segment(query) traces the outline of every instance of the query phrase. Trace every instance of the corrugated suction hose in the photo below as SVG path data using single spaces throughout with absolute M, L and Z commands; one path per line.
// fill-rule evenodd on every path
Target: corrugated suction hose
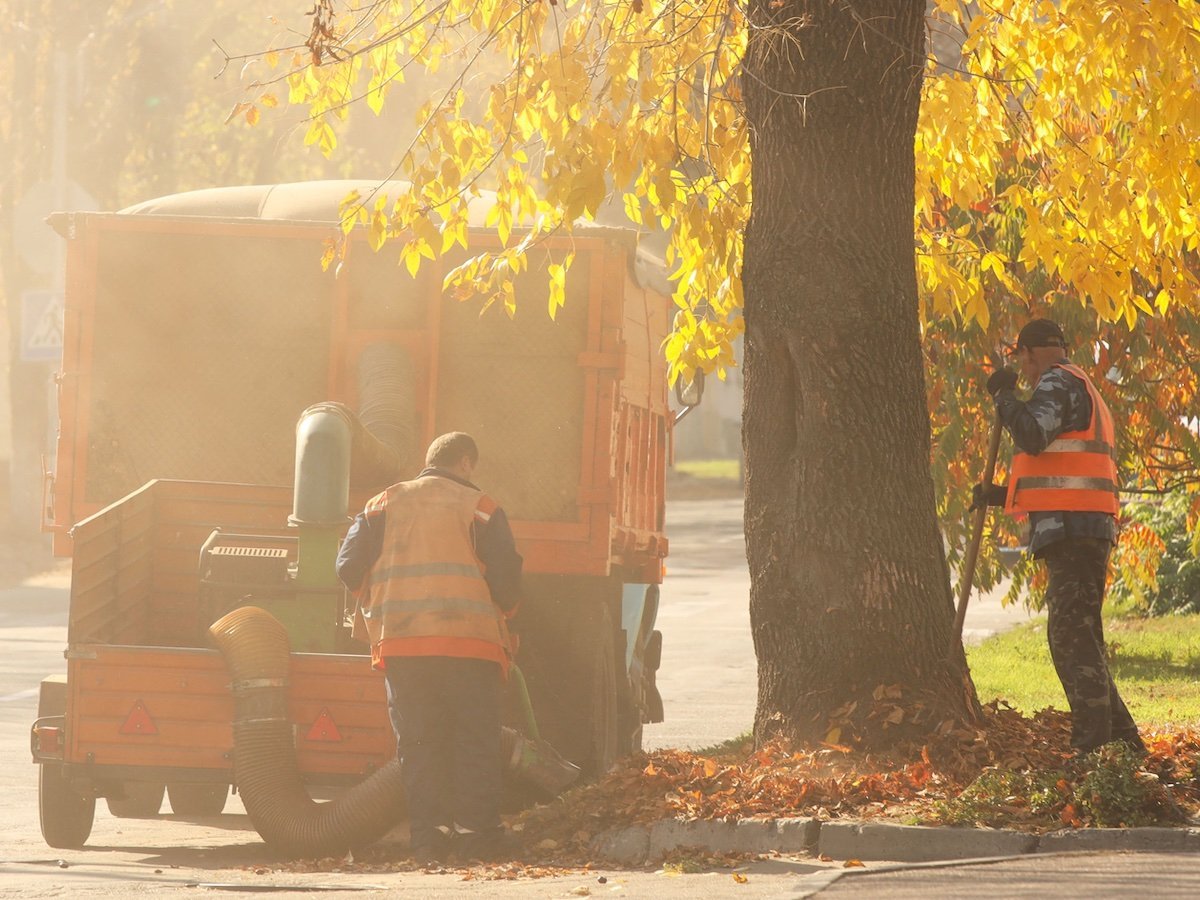
M 256 607 L 241 607 L 221 618 L 209 628 L 231 672 L 235 707 L 234 738 L 236 784 L 254 827 L 269 846 L 283 854 L 299 857 L 336 855 L 374 842 L 404 817 L 405 807 L 400 765 L 395 759 L 334 800 L 322 803 L 313 802 L 300 776 L 288 712 L 289 640 L 284 626 L 269 613 Z
M 359 418 L 367 430 L 381 442 L 392 449 L 402 462 L 409 463 L 416 453 L 419 430 L 416 406 L 416 380 L 408 351 L 398 344 L 380 342 L 369 345 L 362 350 L 358 362 Z

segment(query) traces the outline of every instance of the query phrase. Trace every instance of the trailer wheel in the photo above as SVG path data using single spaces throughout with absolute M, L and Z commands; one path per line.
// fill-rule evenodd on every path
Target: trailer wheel
M 108 797 L 106 801 L 110 814 L 119 818 L 150 818 L 158 816 L 162 803 L 165 787 L 163 783 L 135 782 L 126 782 L 124 786 L 124 798 Z
M 224 784 L 173 783 L 168 785 L 167 790 L 173 812 L 178 815 L 185 816 L 203 817 L 220 815 L 224 809 L 229 792 L 229 786 Z
M 95 798 L 81 796 L 64 776 L 62 764 L 42 763 L 39 772 L 39 816 L 41 829 L 44 839 L 49 846 L 58 849 L 77 849 L 84 845 L 92 830 L 95 808 Z

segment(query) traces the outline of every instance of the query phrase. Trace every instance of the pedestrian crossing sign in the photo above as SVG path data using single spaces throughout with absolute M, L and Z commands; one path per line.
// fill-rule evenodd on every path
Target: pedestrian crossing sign
M 57 361 L 61 359 L 63 343 L 64 309 L 62 292 L 53 290 L 30 290 L 22 293 L 21 339 L 20 358 L 24 362 Z

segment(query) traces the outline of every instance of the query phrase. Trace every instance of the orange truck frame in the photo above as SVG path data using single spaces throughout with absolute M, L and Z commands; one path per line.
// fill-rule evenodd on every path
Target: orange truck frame
M 321 246 L 334 232 L 339 201 L 354 188 L 366 194 L 380 185 L 318 183 L 205 190 L 157 199 L 118 213 L 55 214 L 51 222 L 69 244 L 56 471 L 47 477 L 46 522 L 58 554 L 73 556 L 66 673 L 45 679 L 30 742 L 39 773 L 43 836 L 54 847 L 81 846 L 90 833 L 97 797 L 120 816 L 157 815 L 165 789 L 176 814 L 219 813 L 234 782 L 231 680 L 206 631 L 218 610 L 198 561 L 215 534 L 239 534 L 292 570 L 297 565 L 292 508 L 297 416 L 316 402 L 343 403 L 396 452 L 402 478 L 416 474 L 427 442 L 447 430 L 469 431 L 482 447 L 477 479 L 508 511 L 526 572 L 518 656 L 542 736 L 587 772 L 604 772 L 618 756 L 640 749 L 642 723 L 663 720 L 655 679 L 663 638 L 655 626 L 667 542 L 663 530 L 665 472 L 673 423 L 660 347 L 669 329 L 669 302 L 629 231 L 595 227 L 546 240 L 531 251 L 528 271 L 518 276 L 516 316 L 442 298 L 443 277 L 466 253 L 425 263 L 415 277 L 354 233 L 339 273 L 320 269 Z M 293 641 L 289 702 L 299 768 L 310 784 L 356 783 L 396 754 L 380 676 L 369 668 L 367 649 L 338 639 L 314 653 Z M 547 263 L 576 254 L 556 322 L 547 315 Z M 341 529 L 366 498 L 394 479 L 356 480 Z M 471 253 L 501 247 L 494 230 L 471 228 Z M 335 629 L 345 622 L 351 601 L 340 592 Z M 392 181 L 381 188 L 391 195 L 408 185 Z

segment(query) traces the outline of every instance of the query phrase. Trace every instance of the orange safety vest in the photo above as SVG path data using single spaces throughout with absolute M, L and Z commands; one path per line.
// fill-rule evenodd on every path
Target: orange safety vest
M 504 614 L 492 600 L 482 563 L 475 554 L 472 525 L 487 522 L 498 507 L 487 495 L 447 478 L 430 476 L 394 485 L 370 500 L 365 511 L 386 510 L 382 548 L 364 583 L 355 626 L 364 627 L 372 648 L 373 667 L 382 669 L 385 656 L 447 656 L 494 660 L 507 672 L 510 644 Z
M 1013 458 L 1005 510 L 1021 518 L 1029 512 L 1050 511 L 1086 511 L 1116 514 L 1119 509 L 1119 486 L 1114 454 L 1114 428 L 1111 413 L 1092 382 L 1082 370 L 1069 363 L 1054 364 L 1082 380 L 1092 400 L 1092 417 L 1084 430 L 1062 433 L 1039 454 L 1033 455 L 1017 451 Z

